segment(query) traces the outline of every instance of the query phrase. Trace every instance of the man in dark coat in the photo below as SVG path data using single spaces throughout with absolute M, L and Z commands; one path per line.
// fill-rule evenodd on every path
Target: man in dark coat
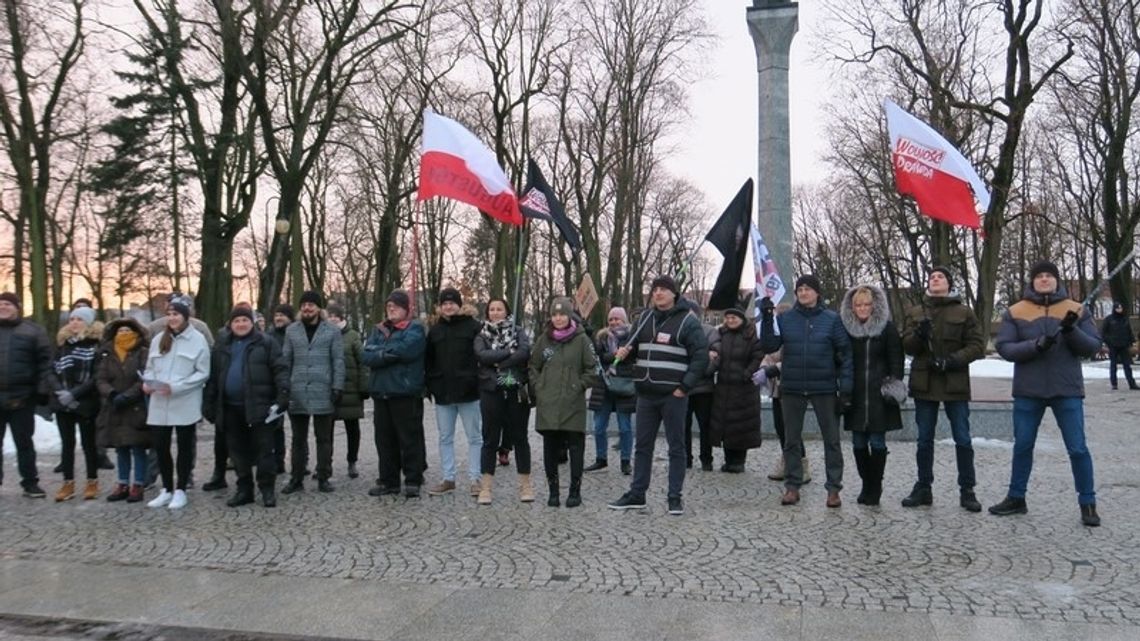
M 1134 381 L 1131 365 L 1132 357 L 1130 351 L 1133 340 L 1130 322 L 1122 303 L 1115 301 L 1112 313 L 1105 318 L 1102 325 L 1101 334 L 1105 345 L 1108 349 L 1110 362 L 1110 385 L 1113 390 L 1117 390 L 1117 364 L 1122 364 L 1125 377 L 1131 390 L 1140 389 Z
M 35 428 L 35 408 L 37 404 L 47 404 L 52 362 L 52 347 L 46 331 L 36 323 L 21 318 L 21 300 L 15 293 L 0 293 L 0 442 L 7 427 L 11 426 L 17 453 L 18 468 L 25 498 L 45 498 L 45 493 L 38 483 L 33 436 Z M 0 482 L 3 470 L 0 464 Z
M 665 431 L 669 454 L 667 508 L 670 515 L 683 515 L 682 491 L 686 468 L 686 451 L 684 445 L 684 420 L 687 409 L 687 395 L 698 383 L 708 367 L 708 344 L 706 335 L 692 303 L 681 298 L 679 288 L 671 276 L 658 276 L 651 284 L 651 307 L 643 311 L 635 327 L 631 343 L 618 349 L 616 356 L 621 361 L 628 359 L 635 365 L 634 374 L 637 395 L 633 476 L 629 491 L 607 506 L 613 509 L 646 509 L 645 494 L 649 487 L 655 442 L 663 423 Z
M 918 431 L 916 458 L 918 479 L 909 495 L 901 501 L 904 508 L 932 504 L 934 438 L 939 403 L 943 404 L 955 444 L 961 507 L 971 512 L 980 512 L 981 506 L 974 492 L 976 481 L 973 450 L 969 424 L 969 403 L 971 396 L 969 364 L 985 356 L 985 340 L 976 318 L 954 289 L 948 268 L 935 266 L 929 273 L 927 290 L 922 303 L 908 311 L 902 339 L 905 352 L 913 357 L 910 371 L 909 390 L 915 402 L 915 419 Z
M 781 399 L 785 430 L 785 492 L 781 500 L 782 506 L 799 503 L 803 470 L 800 455 L 804 417 L 809 403 L 815 412 L 824 442 L 827 498 L 827 507 L 840 507 L 843 471 L 843 459 L 838 418 L 850 405 L 853 386 L 853 369 L 850 340 L 837 313 L 824 307 L 821 300 L 821 281 L 815 276 L 807 273 L 797 280 L 795 290 L 796 304 L 789 310 L 774 319 L 774 305 L 768 297 L 761 302 L 762 320 L 761 344 L 766 353 L 783 348 L 781 376 Z
M 1087 526 L 1100 526 L 1100 518 L 1097 512 L 1092 458 L 1086 446 L 1083 408 L 1084 386 L 1081 360 L 1095 354 L 1101 343 L 1088 310 L 1069 298 L 1054 263 L 1040 260 L 1030 271 L 1030 280 L 1022 300 L 1005 311 L 995 342 L 998 352 L 1007 360 L 1014 362 L 1013 394 L 1014 400 L 1013 420 L 1014 434 L 1011 479 L 1007 496 L 1002 502 L 989 508 L 989 513 L 1001 516 L 1027 513 L 1025 497 L 1033 462 L 1033 453 L 1038 430 L 1046 408 L 1051 408 L 1063 438 L 1069 456 L 1082 522 Z

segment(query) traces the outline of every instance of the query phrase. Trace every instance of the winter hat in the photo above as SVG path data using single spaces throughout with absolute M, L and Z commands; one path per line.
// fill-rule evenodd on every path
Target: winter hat
M 675 298 L 680 297 L 680 292 L 675 280 L 671 277 L 667 275 L 661 275 L 652 280 L 650 291 L 659 287 L 669 290 L 673 293 Z
M 323 308 L 324 305 L 321 294 L 312 290 L 308 290 L 303 292 L 300 298 L 300 304 L 311 303 L 315 305 L 319 308 Z
M 746 313 L 741 310 L 737 308 L 729 308 L 722 313 L 726 317 L 730 315 L 736 316 L 747 323 L 747 319 Z
M 239 317 L 246 317 L 252 322 L 255 320 L 253 311 L 248 305 L 238 305 L 233 308 L 229 317 L 231 321 Z
M 181 304 L 188 310 L 194 310 L 194 300 L 189 296 L 181 293 L 175 292 L 170 295 L 168 302 L 169 304 L 177 303 Z
M 341 319 L 346 319 L 346 314 L 344 309 L 341 305 L 333 303 L 335 304 L 330 304 L 326 310 L 327 315 L 331 316 L 335 316 Z
M 822 294 L 822 284 L 818 277 L 813 274 L 804 274 L 798 278 L 795 284 L 795 289 L 798 289 L 802 286 L 806 286 L 814 290 L 818 294 Z
M 14 305 L 18 308 L 22 306 L 20 299 L 17 295 L 11 292 L 4 292 L 0 294 L 0 301 L 5 301 L 10 303 Z
M 71 311 L 69 315 L 69 319 L 79 318 L 83 321 L 85 325 L 90 326 L 94 323 L 96 315 L 95 310 L 90 307 L 78 307 Z
M 186 321 L 189 321 L 191 314 L 190 308 L 181 300 L 169 302 L 168 309 L 173 310 L 183 316 Z
M 296 317 L 296 312 L 292 305 L 285 303 L 281 303 L 273 309 L 274 314 L 280 313 L 287 317 L 290 321 L 294 321 Z
M 1114 301 L 1113 304 L 1113 313 L 1114 313 L 1119 309 L 1122 313 L 1124 309 L 1124 305 L 1122 302 L 1118 301 Z
M 553 300 L 551 304 L 550 311 L 550 316 L 559 315 L 563 315 L 573 317 L 574 313 L 574 305 L 572 300 L 567 297 L 558 297 Z
M 1031 280 L 1041 273 L 1047 273 L 1053 276 L 1056 280 L 1060 280 L 1059 272 L 1055 264 L 1046 260 L 1040 260 L 1032 266 L 1030 273 Z
M 387 298 L 386 303 L 391 303 L 408 311 L 410 311 L 410 299 L 408 293 L 402 290 L 394 290 Z
M 937 272 L 943 274 L 943 275 L 947 281 L 949 287 L 952 289 L 954 285 L 950 270 L 946 267 L 942 266 L 934 266 L 929 270 L 928 275 L 932 274 Z
M 92 301 L 87 298 L 80 298 L 76 299 L 72 305 L 72 309 L 81 307 L 85 307 L 92 308 L 93 306 Z
M 452 287 L 441 289 L 438 299 L 438 303 L 441 304 L 448 302 L 452 302 L 458 305 L 462 306 L 463 302 L 462 297 L 459 291 Z
M 629 324 L 628 317 L 626 310 L 622 307 L 612 307 L 607 316 L 607 321 L 615 317 L 620 318 L 623 324 Z

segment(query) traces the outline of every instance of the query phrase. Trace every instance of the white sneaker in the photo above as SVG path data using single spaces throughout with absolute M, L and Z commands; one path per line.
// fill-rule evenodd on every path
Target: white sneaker
M 157 497 L 148 502 L 148 507 L 155 508 L 163 507 L 170 503 L 173 495 L 164 489 Z
M 182 490 L 175 490 L 172 498 L 169 502 L 168 508 L 173 510 L 185 507 L 188 501 L 185 492 Z

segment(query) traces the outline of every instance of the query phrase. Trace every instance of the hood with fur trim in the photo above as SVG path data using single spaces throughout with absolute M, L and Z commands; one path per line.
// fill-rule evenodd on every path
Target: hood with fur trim
M 868 285 L 859 285 L 848 290 L 845 294 L 839 309 L 840 316 L 847 333 L 854 338 L 873 337 L 881 334 L 891 319 L 890 309 L 885 293 L 879 287 Z M 854 314 L 852 299 L 855 292 L 862 288 L 869 289 L 872 295 L 872 307 L 871 314 L 866 322 L 860 322 Z
M 114 319 L 107 323 L 103 331 L 101 339 L 105 343 L 113 343 L 115 335 L 120 327 L 125 325 L 131 327 L 141 338 L 140 342 L 145 344 L 149 342 L 150 338 L 148 330 L 138 321 L 129 317 Z
M 473 304 L 465 302 L 460 308 L 458 312 L 452 317 L 455 320 L 461 320 L 461 317 L 466 316 L 479 320 L 479 314 L 478 310 Z M 429 324 L 433 325 L 444 322 L 452 322 L 446 319 L 437 312 L 429 318 Z
M 104 329 L 104 323 L 100 321 L 95 321 L 85 329 L 80 339 L 100 341 L 102 337 Z M 66 324 L 58 330 L 56 338 L 58 346 L 63 346 L 72 335 Z

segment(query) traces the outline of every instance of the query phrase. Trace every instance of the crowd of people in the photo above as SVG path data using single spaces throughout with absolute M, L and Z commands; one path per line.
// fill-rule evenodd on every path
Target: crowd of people
M 968 512 L 980 512 L 969 420 L 970 363 L 985 356 L 986 341 L 973 313 L 956 293 L 950 269 L 931 269 L 924 298 L 896 325 L 884 290 L 866 283 L 849 289 L 835 311 L 824 306 L 821 281 L 810 273 L 796 280 L 792 305 L 760 301 L 756 323 L 744 309 L 725 309 L 720 326 L 710 326 L 669 275 L 652 280 L 648 307 L 632 320 L 620 306 L 608 311 L 606 327 L 593 333 L 567 297 L 554 299 L 547 320 L 531 337 L 501 297 L 488 301 L 483 316 L 452 287 L 438 292 L 438 311 L 429 324 L 414 316 L 408 292 L 393 290 L 385 302 L 385 318 L 362 336 L 350 327 L 344 310 L 311 290 L 302 294 L 298 310 L 281 303 L 267 319 L 240 303 L 216 336 L 194 314 L 191 298 L 172 294 L 165 315 L 147 327 L 128 317 L 100 323 L 88 300 L 77 301 L 53 345 L 43 328 L 21 316 L 21 299 L 13 293 L 0 293 L 0 430 L 12 426 L 24 496 L 43 499 L 32 439 L 36 406 L 50 406 L 62 440 L 60 503 L 74 498 L 76 431 L 85 463 L 84 501 L 99 498 L 100 448 L 114 448 L 116 481 L 106 501 L 141 502 L 150 483 L 158 486 L 147 506 L 180 510 L 189 501 L 199 422 L 214 425 L 214 468 L 202 491 L 228 489 L 227 461 L 233 465 L 235 490 L 226 505 L 277 505 L 277 476 L 287 475 L 282 494 L 300 493 L 312 477 L 319 492 L 333 492 L 334 424 L 345 424 L 347 477 L 357 478 L 364 402 L 371 399 L 378 470 L 372 496 L 402 495 L 410 499 L 467 490 L 480 506 L 494 503 L 496 468 L 516 462 L 518 501 L 536 500 L 528 433 L 532 409 L 551 507 L 582 505 L 582 475 L 610 467 L 609 416 L 617 414 L 619 473 L 631 477 L 628 491 L 607 506 L 615 510 L 646 509 L 657 436 L 663 427 L 668 451 L 666 504 L 669 515 L 683 514 L 683 484 L 694 463 L 692 444 L 695 423 L 700 469 L 712 471 L 714 447 L 723 450 L 722 473 L 744 473 L 748 451 L 761 445 L 761 390 L 770 397 L 782 456 L 768 477 L 784 483 L 781 505 L 796 505 L 811 474 L 803 443 L 804 418 L 810 406 L 823 436 L 826 507 L 839 509 L 845 482 L 841 431 L 848 431 L 861 486 L 857 504 L 880 505 L 889 450 L 885 434 L 903 427 L 901 408 L 911 397 L 917 429 L 916 482 L 900 505 L 909 509 L 933 504 L 934 437 L 940 403 L 949 421 L 955 446 L 959 505 Z M 1046 407 L 1053 410 L 1070 458 L 1082 523 L 1099 526 L 1091 455 L 1085 443 L 1081 360 L 1096 354 L 1102 343 L 1089 311 L 1069 297 L 1052 262 L 1032 265 L 1023 299 L 1006 310 L 994 343 L 1000 356 L 1014 363 L 1013 454 L 1008 495 L 988 511 L 1000 516 L 1024 513 L 1036 437 Z M 1136 389 L 1128 364 L 1131 330 L 1120 306 L 1102 327 L 1114 364 L 1122 362 L 1130 388 Z M 439 481 L 427 488 L 424 401 L 431 400 L 438 428 Z M 461 485 L 454 440 L 458 421 L 467 443 L 466 482 Z M 586 435 L 593 431 L 594 461 L 585 465 Z M 316 445 L 310 471 L 310 425 Z M 565 485 L 559 469 L 570 463 Z M 286 416 L 290 437 L 286 467 Z

